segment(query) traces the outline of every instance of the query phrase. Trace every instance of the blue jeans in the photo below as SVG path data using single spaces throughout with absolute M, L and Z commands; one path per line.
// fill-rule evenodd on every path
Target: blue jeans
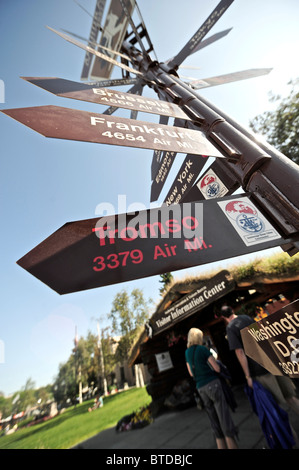
M 237 429 L 232 421 L 231 414 L 222 389 L 221 383 L 219 379 L 215 379 L 204 386 L 198 389 L 198 391 L 203 401 L 205 409 L 209 417 L 211 424 L 211 426 L 216 438 L 235 437 L 237 433 Z

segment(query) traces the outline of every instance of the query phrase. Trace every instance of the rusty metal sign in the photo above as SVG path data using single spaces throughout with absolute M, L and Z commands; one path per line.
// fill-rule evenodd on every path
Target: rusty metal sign
M 123 42 L 128 26 L 129 21 L 123 9 L 119 0 L 111 0 L 110 6 L 107 15 L 103 29 L 103 32 L 99 44 L 114 50 L 119 51 Z M 91 72 L 91 79 L 106 79 L 110 78 L 113 68 L 113 63 L 102 60 L 104 58 L 98 57 L 94 62 Z M 128 13 L 132 15 L 135 5 L 135 0 L 127 0 L 126 5 Z
M 110 56 L 96 50 L 89 46 L 84 44 L 77 40 L 72 38 L 66 34 L 60 32 L 50 27 L 46 27 L 67 41 L 96 56 L 101 59 L 102 59 L 101 63 L 108 63 L 107 67 L 110 66 L 112 72 L 112 67 L 115 65 L 123 69 L 136 75 L 142 75 L 140 72 L 124 64 L 119 62 Z M 96 79 L 100 79 L 102 77 L 93 76 L 92 78 Z
M 48 91 L 62 97 L 86 101 L 109 106 L 114 106 L 127 109 L 144 112 L 186 119 L 190 119 L 177 105 L 164 101 L 114 90 L 100 87 L 100 88 L 68 80 L 56 78 L 28 77 L 22 77 L 23 79 Z
M 193 89 L 199 89 L 234 82 L 256 77 L 268 74 L 271 72 L 272 68 L 262 68 L 260 69 L 251 69 L 232 73 L 208 78 L 190 81 L 189 84 Z
M 159 197 L 170 171 L 174 161 L 177 154 L 176 152 L 171 152 L 165 151 L 167 152 L 163 152 L 161 159 L 159 163 L 159 167 L 155 176 L 152 182 L 150 198 L 150 202 L 156 201 Z
M 206 163 L 208 159 L 204 156 L 198 155 L 187 155 L 180 169 L 175 178 L 173 183 L 164 200 L 164 203 L 168 206 L 172 204 L 177 204 L 183 201 L 185 195 L 186 196 L 193 185 L 198 175 Z
M 136 78 L 122 78 L 120 79 L 109 79 L 100 81 L 96 81 L 88 82 L 87 85 L 89 86 L 93 86 L 97 88 L 104 87 L 118 86 L 133 85 L 138 83 L 140 79 Z
M 100 31 L 102 19 L 105 7 L 106 0 L 97 0 L 93 17 L 92 24 L 89 37 L 89 43 L 92 44 L 97 42 L 98 35 Z M 93 57 L 95 57 L 90 52 L 86 52 L 82 71 L 81 76 L 81 80 L 86 80 L 89 78 L 89 74 Z
M 224 13 L 233 2 L 233 0 L 221 0 L 220 2 L 202 25 L 187 43 L 183 48 L 169 63 L 169 65 L 174 67 L 179 65 L 191 54 L 197 50 L 199 44 L 206 35 L 214 25 Z
M 242 339 L 246 355 L 253 359 L 274 375 L 282 375 L 287 376 L 293 379 L 299 378 L 299 300 L 296 300 L 274 313 L 250 325 L 241 331 Z
M 47 137 L 114 145 L 167 151 L 171 148 L 175 152 L 187 152 L 193 154 L 203 154 L 211 156 L 224 158 L 220 152 L 206 139 L 200 131 L 191 130 L 183 128 L 117 117 L 49 105 L 45 106 L 2 110 L 2 112 Z
M 231 224 L 215 199 L 198 203 L 179 204 L 127 214 L 97 218 L 67 223 L 18 261 L 20 266 L 60 294 L 64 294 L 109 285 L 209 263 L 284 244 L 289 241 L 280 237 L 261 237 L 256 245 L 247 245 L 235 226 Z M 230 208 L 234 201 L 232 196 L 225 199 Z M 247 206 L 247 197 L 239 194 L 238 201 L 244 201 Z M 218 236 L 221 228 L 221 237 Z
M 233 28 L 229 28 L 229 29 L 223 31 L 215 34 L 206 39 L 202 41 L 192 50 L 192 54 L 209 45 L 220 39 L 228 34 L 232 29 Z

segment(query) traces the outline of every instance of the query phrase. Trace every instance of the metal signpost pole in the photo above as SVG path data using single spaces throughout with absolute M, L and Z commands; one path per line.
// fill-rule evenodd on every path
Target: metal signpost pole
M 293 162 L 268 144 L 259 144 L 253 135 L 194 92 L 191 88 L 180 80 L 174 69 L 169 69 L 168 65 L 152 62 L 129 44 L 124 43 L 123 49 L 151 87 L 163 98 L 176 104 L 194 121 L 187 126 L 191 128 L 196 128 L 204 133 L 207 139 L 228 157 L 222 160 L 217 159 L 217 163 L 234 176 L 235 179 L 244 190 L 252 192 L 252 198 L 264 212 L 283 232 L 287 236 L 299 234 L 299 193 L 291 190 L 299 185 L 299 167 Z M 299 243 L 297 240 L 283 248 L 290 254 L 295 254 L 299 249 Z

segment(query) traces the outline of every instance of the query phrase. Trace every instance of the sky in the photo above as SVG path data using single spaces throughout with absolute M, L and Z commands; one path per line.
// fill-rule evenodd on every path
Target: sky
M 85 336 L 89 330 L 96 334 L 98 320 L 102 329 L 110 323 L 107 318 L 115 294 L 125 289 L 130 293 L 134 287 L 141 289 L 146 299 L 152 298 L 155 306 L 159 301 L 160 276 L 156 276 L 86 291 L 61 296 L 19 267 L 15 262 L 66 222 L 97 217 L 99 204 L 110 203 L 118 214 L 119 200 L 132 210 L 138 204 L 149 209 L 151 180 L 150 169 L 153 151 L 71 141 L 47 139 L 0 112 L 0 143 L 1 165 L 0 206 L 2 226 L 0 275 L 1 280 L 0 347 L 0 391 L 7 396 L 22 388 L 30 377 L 38 387 L 50 384 L 58 373 L 59 365 L 67 360 L 72 350 L 76 327 L 79 336 Z M 235 0 L 206 37 L 229 28 L 233 28 L 227 36 L 187 58 L 183 65 L 196 67 L 200 69 L 180 69 L 180 74 L 201 79 L 252 68 L 274 68 L 269 75 L 201 90 L 200 94 L 246 128 L 253 117 L 273 107 L 269 100 L 269 92 L 285 96 L 289 93 L 288 81 L 299 76 L 298 64 L 299 34 L 298 28 L 299 4 L 298 0 Z M 82 9 L 74 0 L 0 0 L 0 109 L 27 107 L 51 104 L 101 113 L 105 110 L 104 106 L 57 97 L 21 79 L 20 77 L 56 77 L 80 81 L 85 52 L 54 34 L 46 26 L 59 30 L 64 29 L 88 38 L 96 0 L 81 0 Z M 165 61 L 178 53 L 217 5 L 219 1 L 189 0 L 161 0 L 157 1 L 139 0 L 138 4 L 159 61 Z M 157 203 L 161 204 L 185 155 L 179 154 Z M 211 270 L 211 265 L 173 272 L 175 280 L 188 274 L 199 274 Z M 243 261 L 243 257 L 214 264 L 219 270 Z M 113 78 L 121 78 L 121 72 L 114 69 Z M 155 121 L 155 117 L 147 115 L 146 120 Z M 143 96 L 154 96 L 145 90 Z M 257 256 L 268 255 L 267 251 Z

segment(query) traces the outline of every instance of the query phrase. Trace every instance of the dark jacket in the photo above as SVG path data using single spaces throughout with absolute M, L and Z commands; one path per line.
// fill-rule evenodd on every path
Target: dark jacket
M 295 444 L 291 429 L 289 422 L 288 415 L 277 403 L 270 392 L 263 387 L 259 382 L 253 380 L 253 389 L 246 385 L 245 387 L 245 391 L 248 397 L 254 412 L 258 417 L 264 434 L 268 444 L 271 449 L 291 449 Z

